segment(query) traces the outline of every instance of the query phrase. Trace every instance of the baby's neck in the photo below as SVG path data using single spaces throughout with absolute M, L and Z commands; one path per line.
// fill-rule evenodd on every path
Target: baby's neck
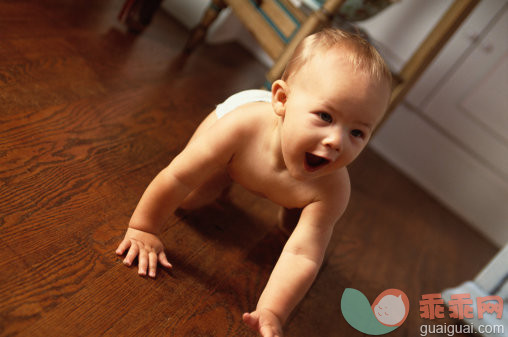
M 282 118 L 278 116 L 274 116 L 274 121 L 273 126 L 269 135 L 268 143 L 270 156 L 270 165 L 277 171 L 283 171 L 287 169 L 282 153 L 281 142 L 281 136 Z

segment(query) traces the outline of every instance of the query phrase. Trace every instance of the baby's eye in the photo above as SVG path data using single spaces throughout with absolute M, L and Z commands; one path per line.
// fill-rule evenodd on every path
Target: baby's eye
M 362 138 L 364 137 L 364 133 L 361 130 L 355 129 L 351 131 L 351 135 L 356 138 Z
M 320 112 L 319 115 L 320 118 L 324 121 L 328 123 L 331 123 L 333 119 L 332 120 L 332 116 L 328 113 L 324 112 Z

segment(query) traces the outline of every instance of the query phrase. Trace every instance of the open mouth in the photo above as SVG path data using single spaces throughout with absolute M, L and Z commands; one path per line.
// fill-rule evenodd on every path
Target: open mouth
M 326 158 L 319 156 L 306 152 L 305 155 L 305 165 L 307 170 L 310 171 L 315 171 L 329 163 L 330 161 Z

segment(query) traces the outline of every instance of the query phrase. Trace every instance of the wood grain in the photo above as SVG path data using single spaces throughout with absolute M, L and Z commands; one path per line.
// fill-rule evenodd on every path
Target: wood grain
M 174 215 L 166 224 L 162 237 L 174 269 L 160 271 L 156 280 L 139 277 L 135 267 L 127 268 L 113 252 L 123 235 L 133 209 L 150 180 L 183 148 L 196 126 L 221 101 L 238 90 L 260 87 L 266 69 L 236 44 L 205 46 L 186 59 L 179 54 L 188 32 L 166 14 L 158 11 L 148 29 L 140 36 L 132 36 L 115 20 L 123 1 L 92 0 L 86 2 L 21 0 L 0 2 L 0 314 L 0 336 L 254 336 L 241 322 L 242 313 L 253 309 L 286 239 L 276 227 L 277 206 L 234 185 L 229 197 L 197 211 Z M 359 336 L 340 315 L 340 295 L 347 286 L 362 290 L 371 300 L 382 290 L 393 287 L 405 290 L 414 306 L 405 325 L 391 335 L 411 337 L 422 323 L 417 310 L 418 297 L 425 292 L 437 292 L 472 278 L 495 253 L 493 246 L 373 153 L 368 150 L 351 168 L 353 191 L 350 207 L 337 226 L 323 268 L 309 294 L 292 315 L 286 327 L 287 336 Z

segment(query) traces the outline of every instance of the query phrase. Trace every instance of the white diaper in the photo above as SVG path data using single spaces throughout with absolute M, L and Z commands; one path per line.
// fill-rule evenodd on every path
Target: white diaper
M 253 89 L 239 92 L 233 95 L 228 98 L 221 104 L 217 105 L 216 110 L 216 114 L 218 119 L 219 119 L 231 111 L 242 105 L 249 103 L 256 102 L 271 102 L 271 92 L 265 90 Z

